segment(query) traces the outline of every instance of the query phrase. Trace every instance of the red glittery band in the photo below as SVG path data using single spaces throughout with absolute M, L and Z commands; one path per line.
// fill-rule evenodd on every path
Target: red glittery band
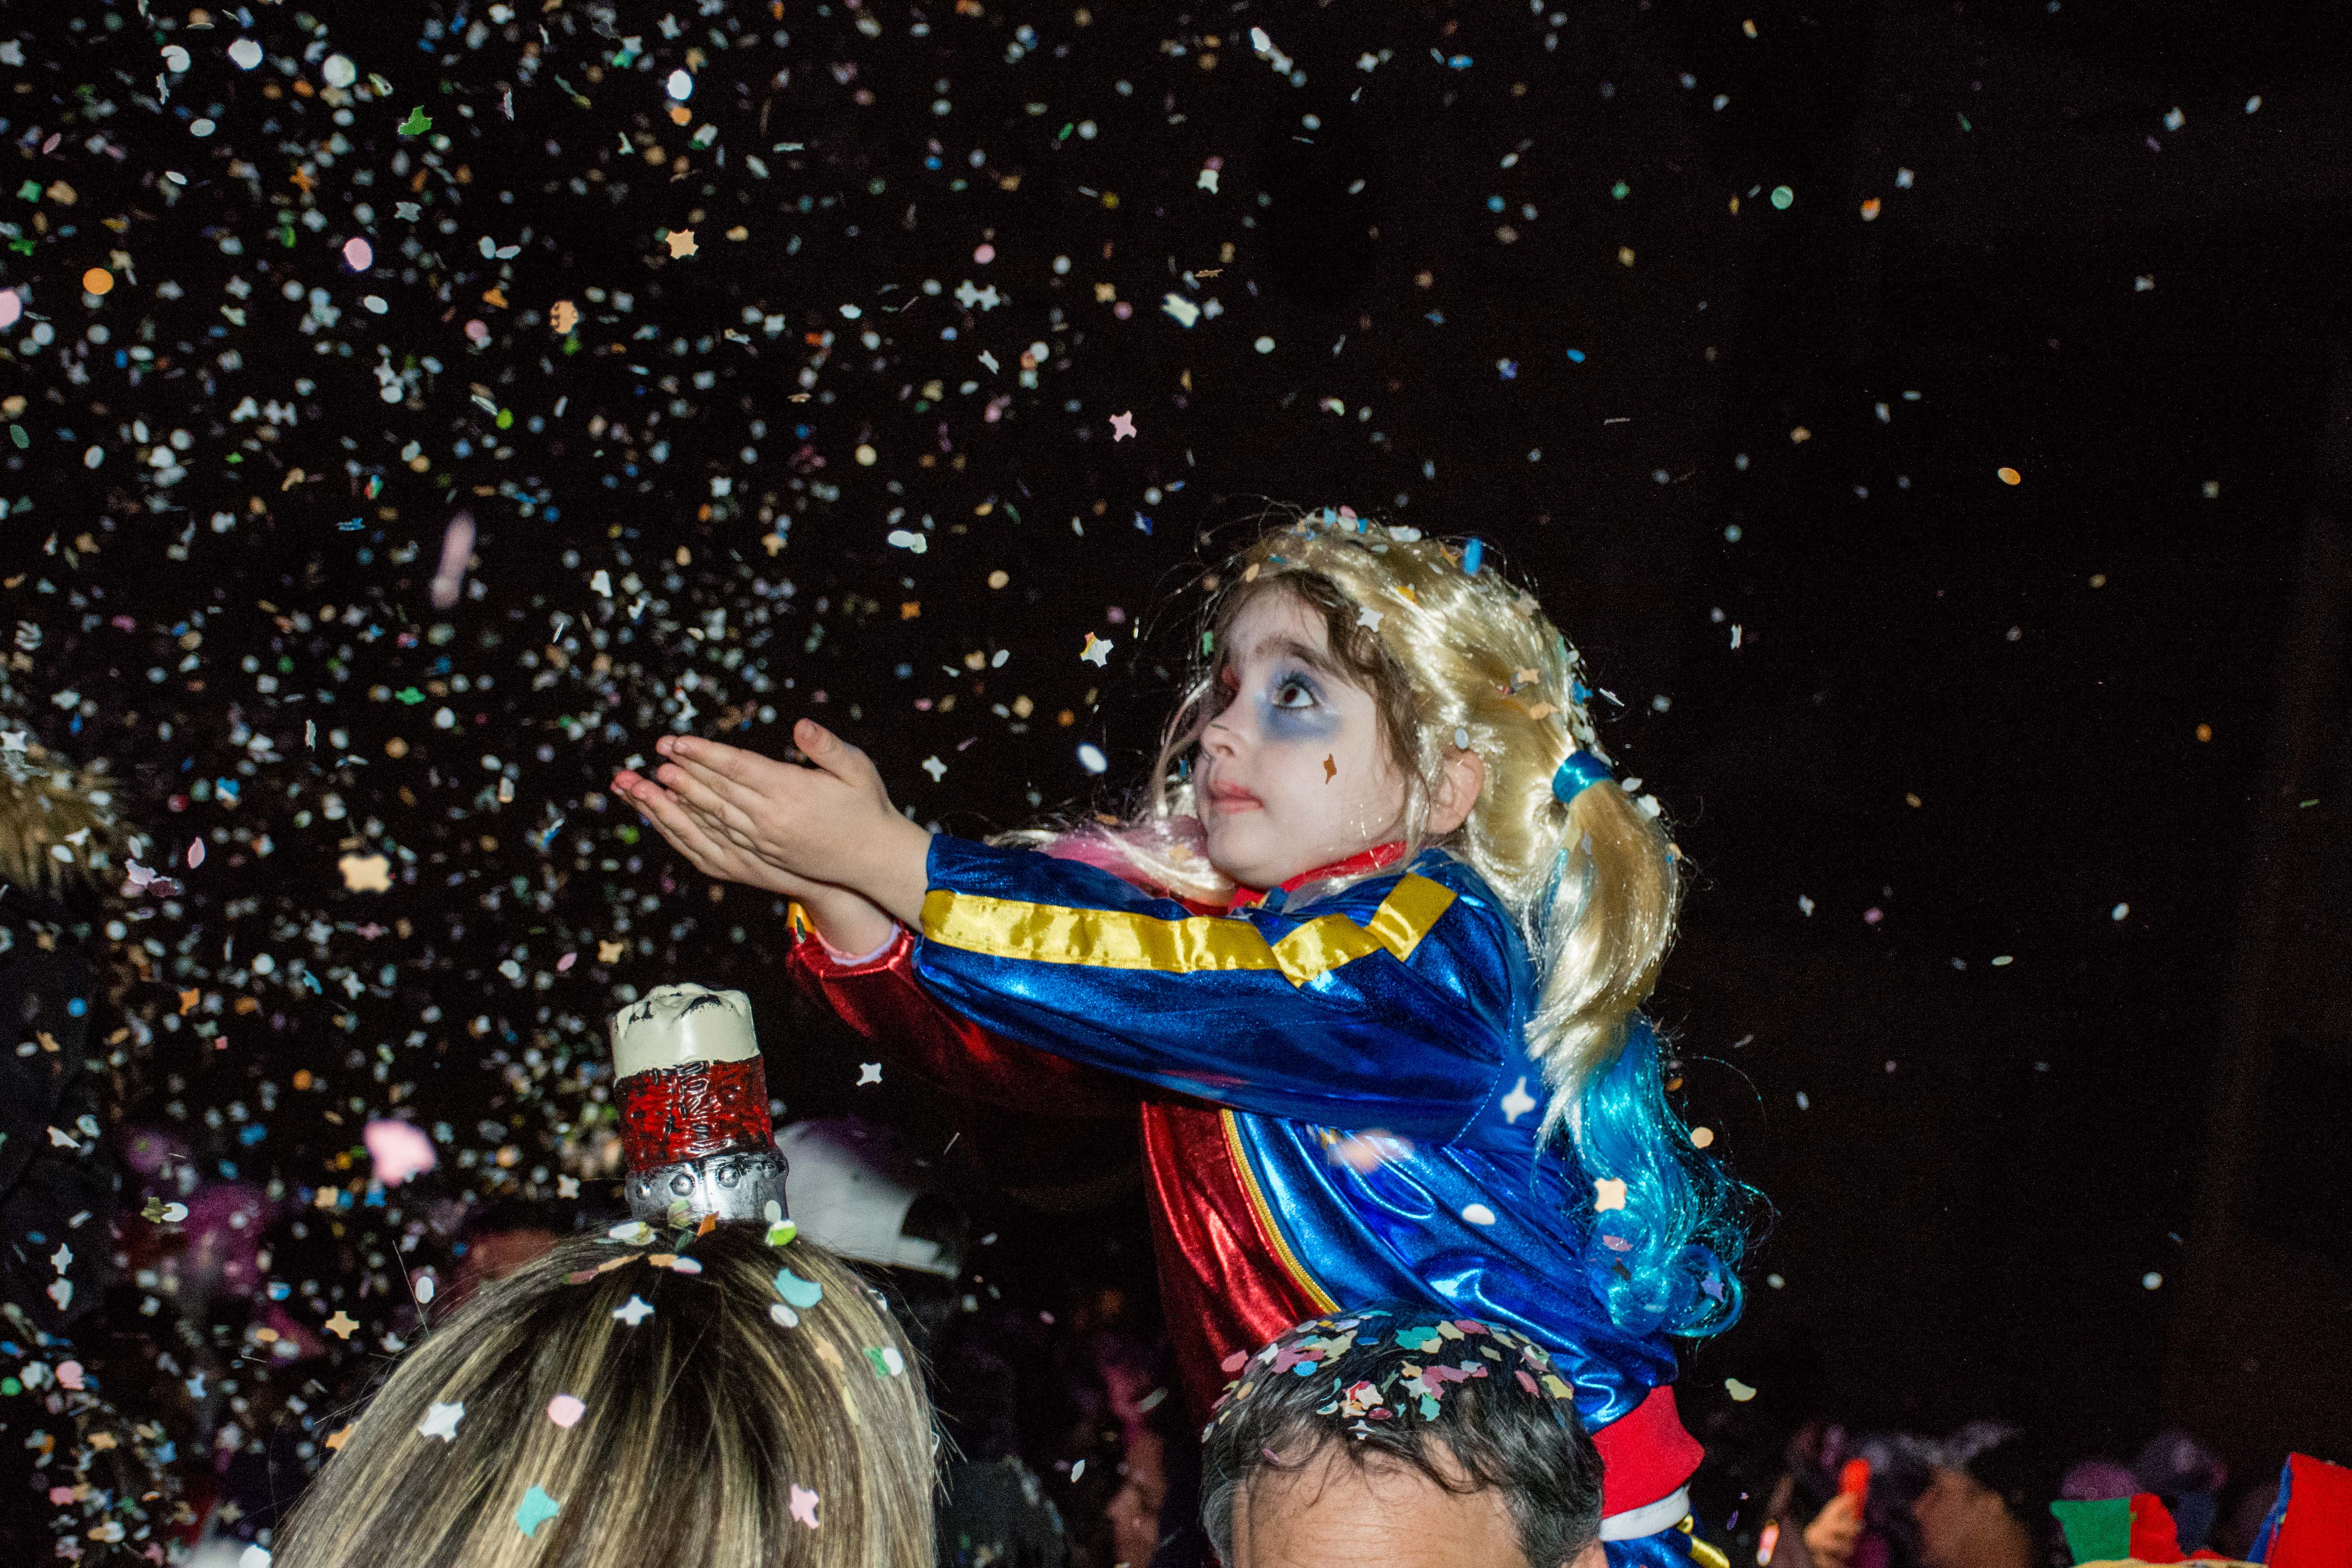
M 621 1079 L 616 1087 L 625 1158 L 630 1170 L 638 1173 L 734 1149 L 766 1149 L 771 1145 L 772 1131 L 761 1059 L 756 1057 L 741 1061 L 698 1063 L 684 1067 L 649 1069 Z

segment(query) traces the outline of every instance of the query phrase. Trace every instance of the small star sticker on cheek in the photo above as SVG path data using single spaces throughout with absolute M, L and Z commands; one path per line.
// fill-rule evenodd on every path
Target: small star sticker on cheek
M 1334 754 L 1328 754 L 1323 761 L 1323 767 L 1326 773 L 1326 779 L 1327 784 L 1336 778 L 1337 770 Z
M 1596 1211 L 1621 1211 L 1626 1208 L 1627 1183 L 1622 1179 L 1600 1178 L 1594 1182 L 1595 1194 L 1594 1207 Z
M 1112 426 L 1114 441 L 1136 436 L 1132 411 L 1110 416 L 1109 421 Z
M 819 1502 L 819 1493 L 793 1483 L 790 1492 L 790 1510 L 793 1518 L 813 1531 L 818 1528 L 817 1510 Z
M 340 1339 L 347 1341 L 354 1330 L 361 1325 L 339 1309 L 332 1317 L 324 1323 L 325 1330 Z
M 672 258 L 680 258 L 697 254 L 698 247 L 694 232 L 690 229 L 670 231 L 667 240 Z
M 882 1063 L 861 1063 L 858 1085 L 880 1084 L 882 1076 Z

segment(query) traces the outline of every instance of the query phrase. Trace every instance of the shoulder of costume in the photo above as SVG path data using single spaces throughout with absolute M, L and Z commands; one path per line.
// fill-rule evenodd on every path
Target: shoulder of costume
M 1511 931 L 1513 922 L 1488 883 L 1467 861 L 1445 848 L 1431 846 L 1408 860 L 1324 891 L 1311 883 L 1294 895 L 1286 912 L 1293 919 L 1303 921 L 1317 913 L 1339 913 L 1359 921 L 1370 915 L 1409 882 L 1433 883 L 1454 896 L 1444 910 L 1462 923 L 1490 924 L 1503 931 Z

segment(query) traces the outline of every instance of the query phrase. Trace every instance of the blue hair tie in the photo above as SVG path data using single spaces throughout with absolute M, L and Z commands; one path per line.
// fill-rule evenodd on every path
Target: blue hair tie
M 1580 748 L 1570 752 L 1559 766 L 1553 777 L 1552 787 L 1555 796 L 1564 804 L 1570 802 L 1584 790 L 1595 784 L 1613 781 L 1613 775 L 1606 763 L 1589 751 Z

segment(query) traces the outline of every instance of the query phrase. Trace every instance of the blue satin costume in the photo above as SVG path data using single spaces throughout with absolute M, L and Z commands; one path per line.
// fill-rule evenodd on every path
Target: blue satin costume
M 1308 881 L 1297 903 L 1279 891 L 1228 913 L 1206 914 L 1076 859 L 934 835 L 920 936 L 861 963 L 833 963 L 804 940 L 793 958 L 846 1019 L 878 1038 L 922 1033 L 922 1023 L 857 991 L 894 968 L 955 1022 L 958 1042 L 938 1049 L 985 1057 L 1004 1040 L 1143 1086 L 1146 1153 L 1163 1209 L 1155 1215 L 1174 1334 L 1194 1310 L 1223 1330 L 1210 1356 L 1254 1349 L 1295 1321 L 1361 1300 L 1401 1298 L 1513 1327 L 1549 1348 L 1608 1463 L 1608 1512 L 1658 1511 L 1695 1470 L 1700 1452 L 1673 1412 L 1675 1358 L 1666 1334 L 1622 1331 L 1588 1283 L 1583 1251 L 1597 1223 L 1593 1192 L 1556 1152 L 1538 1148 L 1545 1082 L 1523 1039 L 1537 978 L 1517 926 L 1474 869 L 1441 849 L 1341 886 Z M 1606 1542 L 1612 1565 L 1722 1564 L 1670 1515 L 1640 1538 Z M 1246 1210 L 1219 1231 L 1190 1211 Z M 995 1096 L 1010 1101 L 1024 1078 L 1013 1063 Z M 1062 1086 L 1034 1080 L 1035 1104 L 1060 1099 Z M 1194 1266 L 1195 1280 L 1168 1269 L 1171 1250 Z M 1227 1153 L 1239 1183 L 1217 1176 Z M 1232 1239 L 1255 1218 L 1259 1236 Z

